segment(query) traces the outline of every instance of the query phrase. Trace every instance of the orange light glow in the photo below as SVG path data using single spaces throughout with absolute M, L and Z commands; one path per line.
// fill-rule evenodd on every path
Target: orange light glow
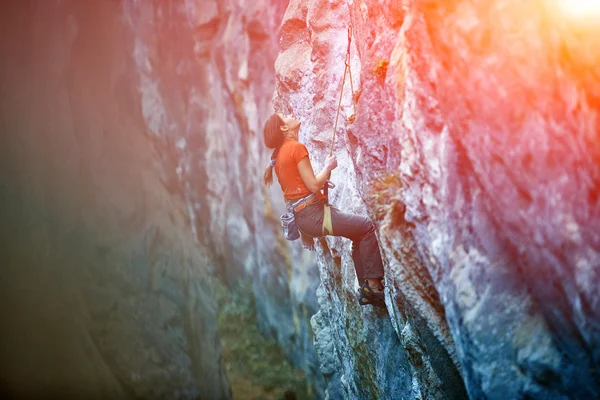
M 556 1 L 560 7 L 568 16 L 580 18 L 596 18 L 600 17 L 600 0 L 556 0 Z

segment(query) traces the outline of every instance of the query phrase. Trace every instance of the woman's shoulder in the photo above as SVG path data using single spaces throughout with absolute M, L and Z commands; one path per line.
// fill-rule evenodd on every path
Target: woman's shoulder
M 283 143 L 282 148 L 283 149 L 284 147 L 290 150 L 302 149 L 306 149 L 306 146 L 298 141 L 294 139 L 288 139 Z
M 309 156 L 308 151 L 305 145 L 295 140 L 286 140 L 280 149 L 277 159 L 283 161 L 284 163 L 288 160 L 296 164 L 303 158 Z

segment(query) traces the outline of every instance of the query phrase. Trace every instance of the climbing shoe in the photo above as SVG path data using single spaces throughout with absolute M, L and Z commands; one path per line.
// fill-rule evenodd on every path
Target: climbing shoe
M 377 306 L 381 308 L 386 308 L 385 301 L 384 290 L 384 286 L 380 281 L 378 288 L 374 289 L 369 286 L 367 281 L 365 280 L 361 286 L 359 290 L 359 294 L 358 299 L 360 305 L 366 305 L 371 304 Z
M 361 306 L 368 305 L 373 305 L 380 308 L 385 309 L 387 308 L 384 300 L 378 298 L 368 297 L 362 294 L 363 293 L 358 293 L 358 301 Z

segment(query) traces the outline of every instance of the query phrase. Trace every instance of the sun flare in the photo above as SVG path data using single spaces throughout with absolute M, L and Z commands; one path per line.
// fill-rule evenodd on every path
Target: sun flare
M 567 14 L 572 17 L 591 18 L 600 18 L 600 0 L 556 0 L 561 9 Z

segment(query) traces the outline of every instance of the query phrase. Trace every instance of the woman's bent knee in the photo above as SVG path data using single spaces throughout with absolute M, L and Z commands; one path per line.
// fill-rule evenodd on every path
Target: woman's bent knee
M 365 217 L 360 223 L 356 226 L 355 233 L 351 239 L 358 242 L 362 241 L 366 237 L 374 233 L 375 228 L 373 224 L 369 219 Z
M 374 232 L 375 228 L 374 224 L 371 221 L 371 220 L 365 217 L 365 220 L 363 224 L 363 230 L 362 228 L 363 233 L 361 236 L 363 237 L 369 235 L 369 234 Z

